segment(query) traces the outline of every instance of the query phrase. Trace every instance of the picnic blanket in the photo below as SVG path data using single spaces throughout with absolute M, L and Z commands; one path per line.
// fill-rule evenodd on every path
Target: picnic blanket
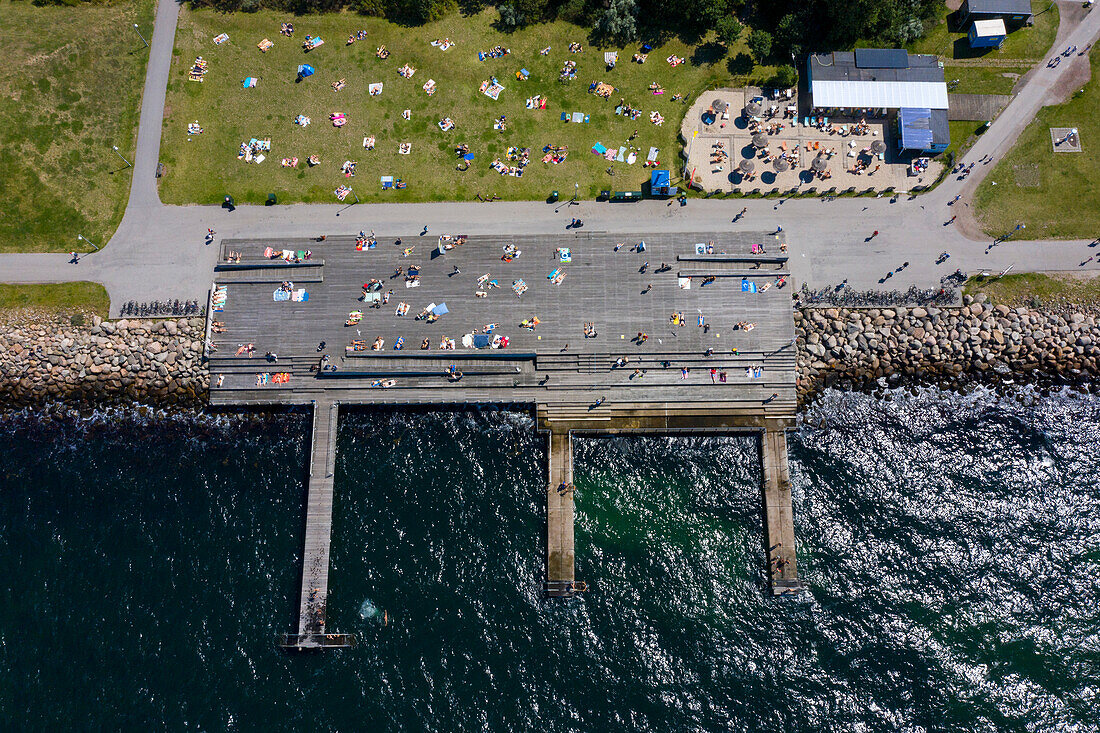
M 227 33 L 222 33 L 213 38 L 213 42 L 217 45 L 221 45 L 229 40 L 229 37 Z
M 757 293 L 758 289 L 756 283 L 748 280 L 744 278 L 741 282 L 741 292 Z
M 379 82 L 380 83 L 370 83 L 368 86 L 368 91 L 370 96 L 378 96 L 382 93 L 383 89 L 383 83 Z
M 289 292 L 281 288 L 273 291 L 273 301 L 278 302 L 283 302 L 290 301 L 292 296 L 291 292 Z
M 590 120 L 589 115 L 578 112 L 572 113 L 571 122 L 576 123 L 589 123 Z
M 309 299 L 309 293 L 302 289 L 298 289 L 292 292 L 291 299 L 294 302 L 307 302 Z
M 258 82 L 258 78 L 249 76 L 245 78 L 242 83 L 243 88 L 251 88 L 256 87 Z
M 505 88 L 498 83 L 494 83 L 484 90 L 484 94 L 494 100 L 498 99 L 500 94 Z
M 650 147 L 646 160 L 646 162 L 656 162 L 660 150 L 656 147 Z
M 599 142 L 596 142 L 591 149 L 592 153 L 603 156 L 607 152 L 607 148 Z
M 262 41 L 257 44 L 257 46 L 262 52 L 266 52 L 266 51 L 274 46 L 273 42 L 266 38 L 265 37 Z

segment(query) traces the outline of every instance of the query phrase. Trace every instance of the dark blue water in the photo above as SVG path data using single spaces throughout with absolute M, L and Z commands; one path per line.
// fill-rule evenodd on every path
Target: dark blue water
M 291 413 L 260 418 L 146 415 L 135 409 L 83 417 L 69 413 L 0 416 L 0 562 L 7 582 L 0 601 L 0 728 L 43 730 L 819 731 L 1096 731 L 1100 684 L 1100 400 L 1069 391 L 1043 397 L 1023 389 L 1007 394 L 894 393 L 889 399 L 831 393 L 807 412 L 790 445 L 799 557 L 811 593 L 801 601 L 771 600 L 764 590 L 758 443 L 746 438 L 583 439 L 576 441 L 577 571 L 595 590 L 572 603 L 548 602 L 540 594 L 544 551 L 544 448 L 529 417 L 518 414 L 348 414 L 340 423 L 329 628 L 359 635 L 358 649 L 314 655 L 289 655 L 276 648 L 277 636 L 292 629 L 300 569 L 308 415 Z

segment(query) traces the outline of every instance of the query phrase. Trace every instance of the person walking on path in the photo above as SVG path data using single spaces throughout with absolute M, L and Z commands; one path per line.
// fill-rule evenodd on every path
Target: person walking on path
M 945 226 L 951 224 L 955 222 L 957 218 L 957 215 L 953 215 L 946 223 Z
M 957 202 L 961 199 L 961 194 L 957 195 L 950 201 L 948 205 L 952 205 Z
M 428 232 L 428 226 L 424 225 L 422 232 L 421 231 L 420 236 L 425 236 Z
M 70 252 L 71 257 L 69 263 L 72 264 L 79 264 L 79 254 L 75 251 Z
M 783 229 L 781 225 L 777 225 L 777 230 L 776 228 L 775 234 L 777 235 L 783 232 Z
M 457 265 L 453 267 L 453 271 L 450 273 L 449 277 L 453 277 L 462 273 Z
M 879 232 L 878 230 L 874 230 L 868 239 L 873 239 L 878 236 Z

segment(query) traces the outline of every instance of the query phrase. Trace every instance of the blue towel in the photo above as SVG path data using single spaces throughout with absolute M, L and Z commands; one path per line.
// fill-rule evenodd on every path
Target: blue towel
M 569 120 L 569 114 L 564 112 L 562 113 L 561 114 L 561 120 L 564 121 L 568 122 Z
M 741 283 L 741 288 L 742 292 L 757 293 L 757 287 L 755 282 L 752 282 L 744 278 Z

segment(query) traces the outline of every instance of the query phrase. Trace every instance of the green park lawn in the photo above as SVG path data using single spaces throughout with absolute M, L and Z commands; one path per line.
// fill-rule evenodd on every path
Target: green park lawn
M 1026 128 L 1011 151 L 999 161 L 977 190 L 974 203 L 977 218 L 984 231 L 996 235 L 1013 229 L 1018 222 L 1026 224 L 1028 238 L 1092 238 L 1100 236 L 1100 183 L 1096 174 L 1100 167 L 1100 119 L 1095 112 L 1100 106 L 1100 82 L 1096 79 L 1100 69 L 1099 57 L 1091 57 L 1092 77 L 1084 89 L 1062 105 L 1044 107 Z M 1081 136 L 1083 153 L 1052 153 L 1050 127 L 1078 127 Z
M 162 160 L 169 168 L 160 185 L 165 203 L 218 203 L 227 192 L 240 203 L 258 203 L 274 192 L 281 202 L 336 202 L 333 189 L 348 184 L 362 202 L 470 200 L 477 194 L 515 200 L 543 200 L 553 189 L 570 198 L 578 182 L 581 197 L 591 197 L 602 189 L 639 189 L 650 173 L 642 164 L 650 147 L 659 147 L 662 167 L 677 170 L 681 145 L 677 135 L 687 104 L 671 99 L 677 93 L 690 100 L 706 88 L 770 76 L 775 70 L 751 64 L 741 41 L 729 60 L 718 44 L 691 46 L 675 41 L 653 50 L 644 65 L 630 62 L 638 44 L 620 50 L 617 68 L 605 69 L 603 48 L 590 47 L 586 29 L 563 22 L 546 23 L 510 34 L 494 30 L 495 10 L 467 17 L 456 15 L 419 27 L 402 27 L 382 20 L 345 13 L 295 17 L 268 12 L 227 14 L 183 10 L 178 32 L 162 140 Z M 512 147 L 532 149 L 523 177 L 502 176 L 489 167 Z M 271 151 L 260 165 L 237 159 L 240 144 L 253 138 L 271 139 Z M 609 162 L 589 151 L 598 142 L 609 148 L 632 145 L 638 155 L 636 164 Z M 568 146 L 568 159 L 559 165 L 542 163 L 543 147 Z M 480 83 L 495 75 L 505 88 L 496 102 L 478 91 Z M 188 81 L 189 67 L 200 54 L 210 66 L 203 83 Z M 460 173 L 454 147 L 465 142 L 475 156 L 468 170 Z M 617 87 L 609 100 L 588 93 L 589 84 L 597 79 Z M 613 113 L 619 99 L 644 111 L 637 121 Z M 382 191 L 379 179 L 384 174 L 405 180 L 407 189 Z M 568 59 L 577 63 L 577 77 L 569 83 L 559 82 L 559 71 Z M 501 45 L 512 50 L 507 56 L 479 61 L 477 53 Z M 524 100 L 539 94 L 550 100 L 546 110 L 526 110 Z M 323 37 L 325 44 L 306 54 L 301 46 L 306 34 Z M 313 66 L 317 73 L 296 84 L 296 67 L 303 62 Z M 588 114 L 587 125 L 561 122 L 562 112 Z M 345 160 L 358 161 L 357 177 L 345 178 L 339 168 Z M 345 112 L 349 122 L 338 130 L 328 120 L 332 112 Z M 444 53 L 429 42 L 446 37 L 458 44 Z M 294 38 L 280 36 L 280 22 L 294 20 Z M 444 116 L 452 118 L 458 127 L 445 133 L 436 125 Z M 367 39 L 346 46 L 348 35 L 362 28 Z M 397 70 L 407 63 L 417 70 L 411 79 L 402 78 Z M 672 53 L 689 60 L 674 69 L 665 61 Z M 648 115 L 655 110 L 666 118 L 662 127 L 651 124 Z M 381 96 L 368 95 L 368 83 L 383 82 Z M 297 169 L 280 167 L 286 156 L 300 159 Z M 266 37 L 276 45 L 262 54 L 256 44 Z M 203 133 L 188 136 L 187 123 L 198 121 Z M 304 129 L 292 122 L 301 113 L 313 121 Z M 225 31 L 231 41 L 217 47 L 211 39 Z M 243 78 L 260 77 L 256 88 L 242 89 Z M 437 92 L 430 98 L 421 87 L 433 78 Z M 652 81 L 664 86 L 664 95 L 654 95 L 647 88 Z M 506 115 L 507 131 L 494 131 L 493 122 Z M 322 164 L 310 169 L 305 163 L 309 155 L 319 155 Z M 567 46 L 574 41 L 584 44 L 583 53 L 571 54 Z M 365 136 L 377 138 L 374 151 L 363 150 Z M 343 77 L 347 87 L 337 93 L 329 85 Z M 374 54 L 380 44 L 390 49 L 385 61 Z M 397 153 L 402 142 L 412 143 L 409 156 Z M 521 67 L 531 72 L 527 82 L 515 78 Z M 401 118 L 404 109 L 411 109 L 411 121 Z
M 1011 59 L 1042 60 L 1055 39 L 1059 22 L 1058 6 L 1048 0 L 1032 0 L 1032 10 L 1035 15 L 1033 27 L 1022 28 L 1010 33 L 1000 49 L 971 49 L 967 37 L 967 27 L 958 32 L 949 31 L 947 20 L 948 10 L 945 3 L 941 15 L 936 24 L 929 29 L 925 36 L 909 44 L 908 49 L 911 53 L 935 54 L 942 56 L 947 60 L 970 59 L 978 58 L 996 60 Z
M 97 283 L 81 281 L 55 284 L 0 284 L 0 312 L 26 308 L 53 311 L 77 311 L 94 314 L 106 317 L 109 309 L 109 297 L 104 287 Z
M 0 41 L 5 49 L 5 63 L 0 66 L 0 202 L 0 251 L 65 251 L 91 249 L 76 240 L 79 233 L 102 245 L 112 235 L 123 215 L 131 178 L 130 171 L 112 149 L 116 144 L 125 157 L 132 161 L 147 53 L 132 24 L 138 23 L 147 39 L 152 32 L 153 0 L 122 0 L 108 5 L 36 6 L 24 1 L 0 0 Z

